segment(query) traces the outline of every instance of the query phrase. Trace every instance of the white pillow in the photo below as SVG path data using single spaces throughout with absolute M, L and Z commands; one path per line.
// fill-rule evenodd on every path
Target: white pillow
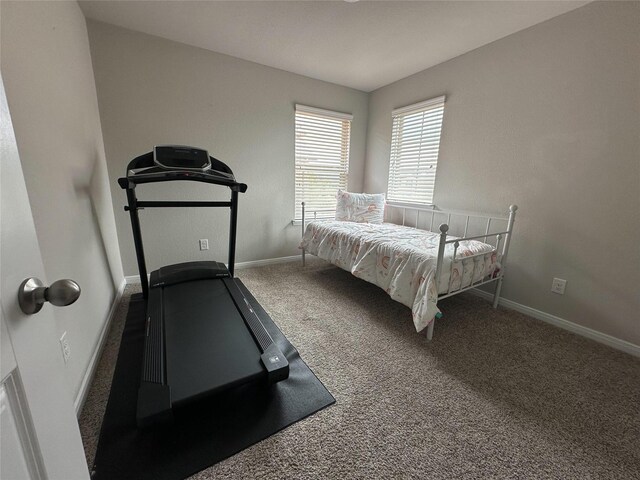
M 380 194 L 352 193 L 338 190 L 337 197 L 336 220 L 363 223 L 379 224 L 383 222 L 384 215 L 385 197 L 384 193 Z

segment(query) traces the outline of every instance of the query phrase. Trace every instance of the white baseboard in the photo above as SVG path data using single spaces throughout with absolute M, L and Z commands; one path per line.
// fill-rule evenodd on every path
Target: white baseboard
M 127 285 L 132 284 L 139 284 L 140 282 L 140 275 L 133 275 L 131 276 L 125 276 L 125 278 L 124 280 Z
M 79 417 L 85 402 L 90 387 L 93 380 L 100 356 L 107 338 L 108 331 L 116 312 L 122 298 L 127 281 L 125 277 L 122 281 L 116 292 L 115 296 L 108 314 L 101 330 L 93 352 L 81 383 L 80 388 L 75 399 L 74 404 L 77 417 Z
M 238 270 L 255 267 L 299 261 L 302 262 L 301 255 L 293 255 L 295 256 L 278 257 L 274 258 L 251 261 L 244 262 L 240 262 L 235 264 L 235 268 Z M 133 284 L 140 283 L 140 275 L 132 275 L 130 276 L 126 276 L 125 279 L 126 284 Z
M 236 263 L 236 269 L 242 269 L 261 266 L 292 262 L 297 261 L 302 262 L 301 254 L 298 255 L 290 256 L 273 258 L 260 260 L 251 261 Z
M 499 300 L 499 305 L 509 309 L 514 310 L 542 321 L 593 340 L 640 358 L 640 346 L 631 343 L 578 324 L 554 315 L 526 306 L 502 297 Z M 470 293 L 493 301 L 493 294 L 477 289 L 469 290 Z

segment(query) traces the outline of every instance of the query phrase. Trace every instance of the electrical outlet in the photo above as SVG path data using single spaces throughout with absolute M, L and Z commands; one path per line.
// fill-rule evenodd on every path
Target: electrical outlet
M 567 281 L 563 279 L 555 278 L 554 277 L 552 284 L 551 291 L 554 293 L 561 294 L 559 295 L 564 295 Z
M 70 346 L 68 342 L 68 339 L 66 338 L 67 332 L 65 331 L 61 337 L 60 339 L 61 349 L 62 347 L 62 352 L 65 364 L 69 361 L 71 354 Z
M 201 251 L 210 249 L 209 248 L 208 239 L 200 239 L 199 242 L 199 246 Z

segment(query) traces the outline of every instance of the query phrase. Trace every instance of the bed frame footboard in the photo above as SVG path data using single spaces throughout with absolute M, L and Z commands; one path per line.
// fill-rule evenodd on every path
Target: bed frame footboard
M 467 217 L 464 236 L 456 239 L 447 240 L 448 224 L 440 224 L 440 238 L 436 274 L 441 275 L 444 263 L 444 252 L 447 244 L 453 244 L 454 252 L 450 268 L 450 278 L 447 293 L 439 294 L 438 299 L 442 299 L 490 282 L 497 282 L 493 304 L 496 309 L 499 300 L 502 282 L 504 277 L 507 258 L 517 209 L 517 205 L 510 205 L 508 218 L 496 217 L 486 217 L 487 221 L 485 235 L 467 236 L 469 218 L 479 216 L 462 214 Z M 500 266 L 499 270 L 488 278 L 486 276 L 475 282 L 475 261 L 472 272 L 470 285 L 452 292 L 454 262 L 461 260 L 467 260 L 487 255 L 487 252 L 462 257 L 458 256 L 458 249 L 462 241 L 479 240 L 486 242 L 492 237 L 496 238 L 496 244 L 494 250 L 488 253 L 495 253 Z M 503 231 L 491 232 L 491 220 L 507 220 L 507 229 Z
M 447 240 L 447 233 L 449 229 L 449 223 L 440 224 L 440 236 L 437 263 L 436 278 L 438 282 L 444 266 L 444 252 L 447 244 L 453 244 L 454 252 L 450 267 L 448 287 L 446 293 L 438 294 L 438 300 L 446 298 L 491 282 L 496 282 L 493 300 L 493 309 L 497 308 L 499 302 L 505 271 L 507 258 L 515 220 L 515 216 L 518 206 L 512 204 L 509 208 L 509 214 L 508 218 L 496 217 L 481 217 L 477 215 L 462 215 L 466 217 L 464 234 L 462 238 Z M 491 253 L 495 253 L 497 257 L 496 261 L 500 263 L 499 270 L 488 276 L 483 277 L 474 282 L 475 276 L 476 263 L 473 259 L 473 267 L 470 284 L 465 287 L 452 291 L 454 263 L 458 260 L 469 260 L 478 257 L 484 257 L 488 253 L 481 253 L 471 256 L 457 257 L 460 242 L 472 240 L 480 240 L 487 242 L 490 237 L 495 237 L 496 241 L 495 249 Z M 473 217 L 487 219 L 485 235 L 467 236 L 469 221 Z M 507 229 L 503 231 L 491 232 L 491 220 L 507 220 Z M 430 323 L 431 332 L 427 331 L 427 338 L 431 339 L 432 331 L 436 318 Z M 448 223 L 451 217 L 452 213 L 449 217 Z
M 493 301 L 493 308 L 497 308 L 499 302 L 509 248 L 517 209 L 516 205 L 510 205 L 508 217 L 472 214 L 450 211 L 440 210 L 434 205 L 430 207 L 417 207 L 406 205 L 387 204 L 387 206 L 402 211 L 402 225 L 406 225 L 408 218 L 407 213 L 413 213 L 415 220 L 413 226 L 420 229 L 420 213 L 430 216 L 430 222 L 427 217 L 428 226 L 426 230 L 433 231 L 435 215 L 446 216 L 447 221 L 439 226 L 440 235 L 435 279 L 440 279 L 444 267 L 445 249 L 447 244 L 453 244 L 454 252 L 450 267 L 449 282 L 446 292 L 438 295 L 438 300 L 446 298 L 491 282 L 496 282 Z M 455 262 L 462 259 L 467 260 L 487 255 L 486 252 L 470 256 L 458 257 L 458 249 L 461 242 L 471 240 L 481 240 L 486 242 L 491 238 L 495 238 L 496 244 L 492 253 L 495 253 L 501 268 L 490 276 L 485 276 L 474 282 L 476 263 L 474 259 L 470 285 L 463 288 L 453 290 L 453 270 Z M 461 238 L 447 240 L 452 217 L 457 217 L 464 219 L 464 232 Z M 485 234 L 476 236 L 468 236 L 470 219 L 486 222 Z M 506 230 L 500 231 L 492 231 L 492 221 L 507 222 Z M 432 339 L 436 317 L 428 325 L 426 333 L 428 341 Z M 439 291 L 441 285 L 437 285 Z

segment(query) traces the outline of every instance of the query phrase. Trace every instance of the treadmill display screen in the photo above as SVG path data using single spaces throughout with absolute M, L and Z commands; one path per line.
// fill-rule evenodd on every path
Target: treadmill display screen
M 199 148 L 178 146 L 156 146 L 154 149 L 154 163 L 162 168 L 173 169 L 200 170 L 205 170 L 211 167 L 209 156 L 207 151 Z

